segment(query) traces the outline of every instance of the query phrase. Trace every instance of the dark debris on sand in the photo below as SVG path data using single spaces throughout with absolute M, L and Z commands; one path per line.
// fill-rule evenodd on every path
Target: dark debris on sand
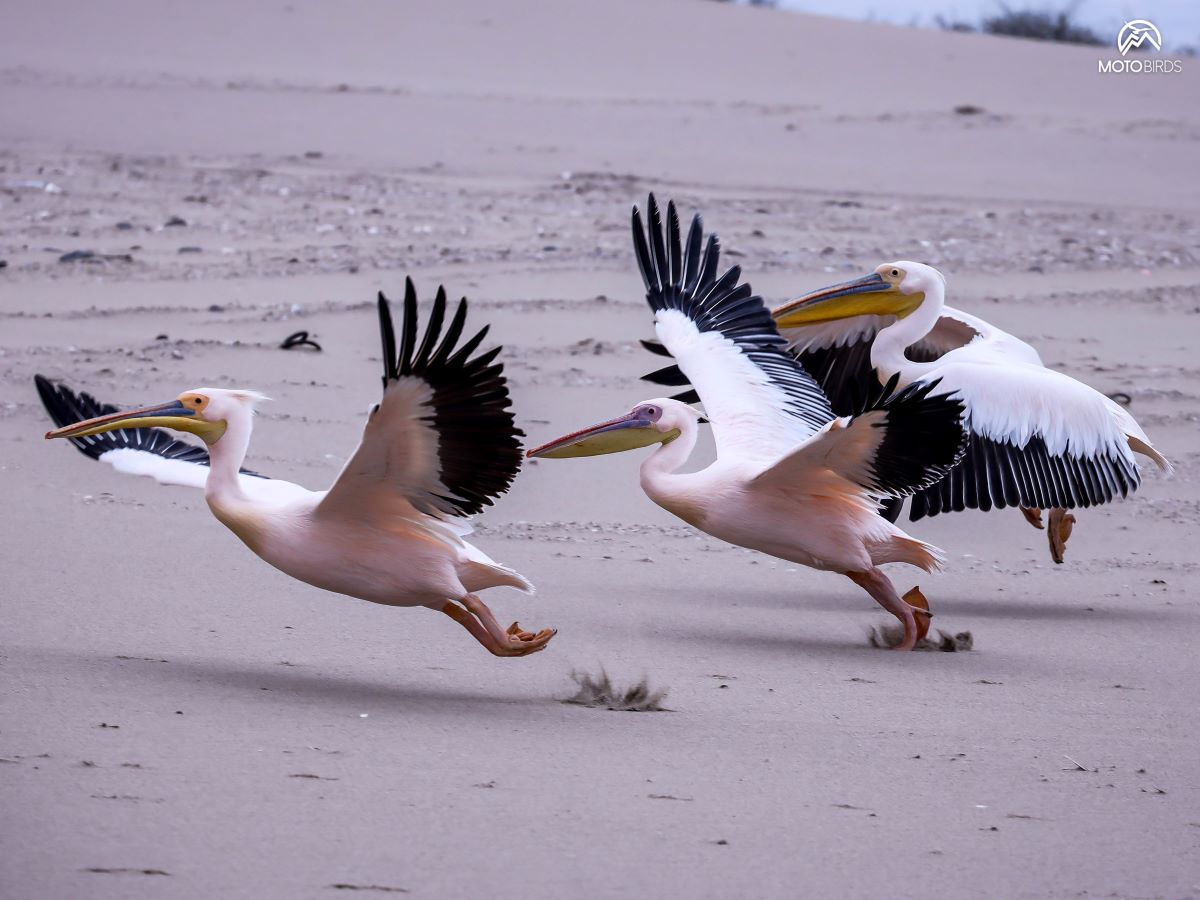
M 569 704 L 619 711 L 649 712 L 658 711 L 670 711 L 661 705 L 669 690 L 651 688 L 646 678 L 622 690 L 616 688 L 605 670 L 601 668 L 600 675 L 594 676 L 585 672 L 572 671 L 571 676 L 579 688 L 576 694 L 562 701 Z
M 973 637 L 971 632 L 966 631 L 953 634 L 938 629 L 935 636 L 932 632 L 916 644 L 914 651 L 965 652 L 973 649 Z M 898 625 L 874 626 L 870 631 L 868 637 L 871 646 L 881 649 L 891 649 L 897 646 L 903 641 L 904 635 L 903 628 Z

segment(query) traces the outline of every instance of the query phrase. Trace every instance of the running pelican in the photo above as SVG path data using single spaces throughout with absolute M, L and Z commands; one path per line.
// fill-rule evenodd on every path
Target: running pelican
M 1138 489 L 1141 477 L 1134 453 L 1143 454 L 1168 474 L 1172 468 L 1127 410 L 1094 389 L 1066 375 L 1045 367 L 1032 346 L 977 317 L 944 305 L 945 279 L 937 269 L 920 263 L 899 261 L 880 266 L 870 275 L 815 291 L 777 307 L 772 315 L 798 358 L 832 396 L 846 403 L 853 385 L 865 379 L 898 379 L 899 386 L 937 378 L 945 388 L 956 391 L 966 404 L 969 443 L 962 461 L 943 481 L 914 492 L 910 509 L 911 521 L 943 512 L 1018 506 L 1033 526 L 1042 528 L 1042 508 L 1050 510 L 1047 530 L 1052 558 L 1059 564 L 1076 518 L 1069 510 L 1105 503 Z
M 488 327 L 461 343 L 467 312 L 466 299 L 460 301 L 443 333 L 448 306 L 444 289 L 438 290 L 423 337 L 418 333 L 416 292 L 407 280 L 398 350 L 388 300 L 380 293 L 378 306 L 384 358 L 383 399 L 370 410 L 361 443 L 328 491 L 312 491 L 288 482 L 266 478 L 241 468 L 248 449 L 256 406 L 266 398 L 254 391 L 205 388 L 186 391 L 168 403 L 122 412 L 39 376 L 34 377 L 44 405 L 59 427 L 45 437 L 70 439 L 85 455 L 109 463 L 120 472 L 151 476 L 161 483 L 203 488 L 211 513 L 263 560 L 292 577 L 325 590 L 390 606 L 422 606 L 448 614 L 496 656 L 522 656 L 542 650 L 555 633 L 551 628 L 531 634 L 515 623 L 504 629 L 476 592 L 504 585 L 532 594 L 531 583 L 462 539 L 471 530 L 462 517 L 474 515 L 507 490 L 521 464 L 520 430 L 515 427 L 498 347 L 476 355 Z M 204 448 L 174 439 L 162 428 L 198 435 Z
M 561 437 L 529 452 L 531 457 L 558 458 L 598 455 L 657 445 L 641 466 L 641 487 L 653 502 L 697 528 L 721 540 L 813 568 L 845 574 L 902 623 L 905 636 L 897 649 L 912 649 L 928 627 L 927 602 L 916 587 L 902 598 L 879 565 L 901 561 L 931 572 L 941 566 L 940 550 L 913 538 L 876 513 L 880 498 L 904 495 L 938 480 L 959 460 L 963 439 L 961 402 L 944 394 L 929 396 L 936 383 L 915 384 L 899 392 L 886 391 L 857 416 L 836 417 L 818 385 L 787 351 L 764 303 L 741 279 L 736 266 L 717 278 L 719 247 L 715 236 L 704 242 L 700 216 L 694 217 L 683 248 L 675 205 L 668 204 L 665 235 L 660 208 L 650 195 L 648 233 L 635 206 L 632 218 L 635 249 L 659 341 L 656 352 L 673 356 L 685 381 L 693 385 L 714 431 L 718 460 L 699 473 L 678 473 L 695 447 L 702 414 L 675 398 L 656 398 L 637 403 L 629 413 Z

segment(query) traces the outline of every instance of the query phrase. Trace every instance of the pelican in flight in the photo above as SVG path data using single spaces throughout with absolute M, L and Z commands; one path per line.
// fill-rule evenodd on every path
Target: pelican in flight
M 659 206 L 650 195 L 648 232 L 636 207 L 631 215 L 635 249 L 659 341 L 654 350 L 673 357 L 684 380 L 693 385 L 714 433 L 718 460 L 699 473 L 678 473 L 694 449 L 702 414 L 676 398 L 657 398 L 640 402 L 625 414 L 561 437 L 529 452 L 530 457 L 561 458 L 598 455 L 657 445 L 641 466 L 641 487 L 653 502 L 697 528 L 721 540 L 813 568 L 845 574 L 902 623 L 905 636 L 897 649 L 912 649 L 928 628 L 928 604 L 916 587 L 902 598 L 880 566 L 901 561 L 930 572 L 941 566 L 940 550 L 913 538 L 877 514 L 880 499 L 907 494 L 938 481 L 958 460 L 963 442 L 962 403 L 946 394 L 931 395 L 935 383 L 914 384 L 899 392 L 885 391 L 857 415 L 836 417 L 817 383 L 788 352 L 764 303 L 741 279 L 736 265 L 718 278 L 719 245 L 714 235 L 705 244 L 700 216 L 694 217 L 684 247 L 675 205 L 668 204 L 665 228 Z
M 914 492 L 909 512 L 911 521 L 945 512 L 1018 506 L 1033 526 L 1042 528 L 1042 509 L 1050 510 L 1047 530 L 1052 558 L 1059 564 L 1076 518 L 1069 510 L 1102 504 L 1137 490 L 1141 477 L 1134 453 L 1145 455 L 1166 473 L 1173 469 L 1128 411 L 1108 397 L 1069 376 L 1045 367 L 1033 347 L 979 318 L 944 305 L 945 279 L 937 269 L 920 263 L 897 260 L 855 280 L 823 288 L 778 306 L 772 316 L 797 357 L 836 401 L 846 404 L 862 380 L 898 380 L 899 387 L 939 378 L 944 389 L 955 391 L 966 405 L 969 439 L 965 456 L 944 480 Z
M 45 438 L 67 438 L 87 456 L 107 462 L 120 472 L 151 476 L 161 483 L 203 488 L 211 513 L 263 560 L 292 577 L 325 590 L 389 606 L 422 606 L 448 614 L 496 656 L 523 656 L 544 649 L 555 630 L 525 631 L 516 622 L 504 629 L 476 592 L 504 585 L 532 594 L 532 584 L 463 539 L 471 531 L 463 517 L 474 515 L 507 490 L 521 464 L 520 430 L 515 426 L 498 347 L 476 354 L 489 328 L 462 342 L 468 303 L 461 299 L 443 332 L 448 312 L 445 289 L 438 290 L 423 337 L 418 332 L 416 291 L 408 279 L 398 347 L 388 302 L 381 292 L 378 303 L 384 362 L 383 399 L 370 410 L 360 444 L 328 491 L 313 491 L 241 469 L 249 444 L 256 406 L 266 398 L 254 391 L 205 388 L 186 391 L 170 402 L 123 412 L 36 375 L 36 385 L 46 409 L 57 425 Z M 204 447 L 178 441 L 162 429 L 197 435 Z

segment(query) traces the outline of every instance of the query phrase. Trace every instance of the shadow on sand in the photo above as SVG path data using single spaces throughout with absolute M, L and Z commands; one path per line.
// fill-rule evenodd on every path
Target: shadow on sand
M 888 652 L 871 647 L 867 641 L 868 630 L 864 627 L 861 641 L 834 634 L 824 637 L 816 636 L 812 630 L 805 631 L 803 623 L 797 622 L 793 630 L 786 627 L 766 631 L 726 630 L 715 631 L 710 628 L 681 623 L 661 635 L 663 639 L 698 645 L 707 643 L 793 657 L 799 654 L 811 659 L 820 658 L 849 663 L 862 660 L 865 654 L 884 654 Z
M 119 658 L 106 652 L 50 648 L 25 648 L 24 653 L 34 665 L 36 660 L 59 669 L 75 667 L 92 679 L 100 667 L 122 680 L 178 682 L 210 703 L 214 694 L 243 693 L 242 701 L 259 699 L 268 704 L 295 703 L 338 707 L 342 710 L 372 709 L 384 704 L 394 711 L 460 716 L 464 714 L 509 716 L 514 710 L 557 703 L 557 697 L 521 692 L 519 687 L 507 692 L 497 690 L 498 682 L 493 679 L 474 690 L 462 684 L 462 675 L 456 676 L 459 685 L 434 683 L 442 673 L 420 670 L 397 672 L 394 680 L 373 679 L 342 671 L 215 658 L 172 658 L 166 661 Z
M 1166 622 L 1181 615 L 1182 609 L 1169 608 L 1132 598 L 1125 602 L 1112 598 L 1099 598 L 1092 602 L 1076 599 L 1069 601 L 1047 596 L 1043 598 L 1024 596 L 1019 599 L 1015 591 L 1009 600 L 1004 595 L 971 598 L 939 595 L 922 583 L 934 612 L 969 619 L 997 619 L 1063 621 L 1099 621 L 1152 620 Z M 751 608 L 788 610 L 798 612 L 809 610 L 831 612 L 873 609 L 871 599 L 863 595 L 824 594 L 810 590 L 792 593 L 755 588 L 719 599 L 721 603 L 728 602 Z M 906 590 L 909 584 L 896 581 L 900 591 Z M 712 598 L 709 606 L 719 606 L 717 598 Z M 919 579 L 912 579 L 913 584 L 921 583 Z

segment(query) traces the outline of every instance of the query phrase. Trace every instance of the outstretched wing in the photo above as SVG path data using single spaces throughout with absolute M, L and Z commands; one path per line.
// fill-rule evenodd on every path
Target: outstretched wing
M 1142 478 L 1133 451 L 1144 453 L 1168 473 L 1172 466 L 1154 447 L 1128 411 L 1090 387 L 1062 373 L 1033 365 L 975 365 L 964 362 L 945 366 L 937 373 L 963 397 L 968 411 L 969 444 L 963 460 L 944 480 L 913 495 L 911 520 L 946 512 L 1009 506 L 1077 508 L 1102 504 L 1137 490 Z
M 161 483 L 203 488 L 207 482 L 210 460 L 207 449 L 178 439 L 162 428 L 135 428 L 114 430 L 90 436 L 69 439 L 74 446 L 90 458 L 108 463 L 121 473 L 151 476 Z M 116 406 L 100 402 L 86 392 L 76 393 L 64 384 L 52 382 L 40 374 L 34 376 L 35 385 L 45 409 L 56 425 L 61 428 L 84 420 L 118 412 Z M 261 483 L 267 481 L 267 477 L 242 468 L 243 482 L 247 477 Z
M 631 217 L 635 251 L 662 348 L 676 361 L 679 375 L 672 374 L 673 366 L 656 374 L 660 383 L 665 378 L 692 385 L 713 427 L 718 453 L 755 459 L 776 459 L 790 451 L 835 417 L 829 403 L 812 377 L 788 354 L 767 307 L 748 284 L 740 283 L 740 268 L 735 265 L 718 278 L 719 245 L 715 236 L 710 236 L 705 246 L 701 217 L 694 216 L 684 245 L 674 202 L 668 204 L 665 224 L 653 194 L 648 199 L 648 229 L 635 206 Z
M 405 512 L 406 507 L 441 518 L 476 514 L 507 490 L 521 465 L 520 431 L 515 425 L 502 364 L 495 362 L 501 347 L 474 355 L 489 331 L 487 326 L 460 344 L 467 316 L 467 300 L 461 299 L 446 326 L 447 302 L 444 288 L 438 289 L 423 336 L 419 335 L 416 291 L 411 280 L 407 279 L 402 324 L 398 346 L 388 301 L 380 292 L 378 305 L 384 360 L 384 399 L 372 409 L 360 444 L 317 509 L 315 514 L 357 518 Z
M 828 469 L 878 498 L 898 498 L 938 483 L 960 460 L 964 451 L 963 403 L 957 396 L 932 393 L 939 382 L 917 382 L 897 392 L 898 375 L 893 377 L 855 416 L 837 418 L 788 455 L 756 477 L 755 485 L 783 489 L 791 485 L 812 483 L 814 471 Z

